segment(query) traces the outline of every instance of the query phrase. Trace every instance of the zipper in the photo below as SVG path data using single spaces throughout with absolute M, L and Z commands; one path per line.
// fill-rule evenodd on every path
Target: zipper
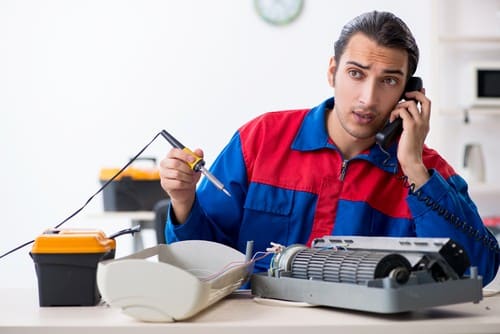
M 344 180 L 347 168 L 347 167 L 349 160 L 343 160 L 340 173 L 339 180 L 342 181 Z

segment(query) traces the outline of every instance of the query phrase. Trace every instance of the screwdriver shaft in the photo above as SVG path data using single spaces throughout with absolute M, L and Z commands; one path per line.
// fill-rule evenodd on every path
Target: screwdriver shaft
M 224 192 L 227 196 L 231 197 L 230 193 L 227 190 L 223 184 L 211 173 L 203 166 L 201 166 L 200 169 L 199 169 L 202 174 L 220 190 Z

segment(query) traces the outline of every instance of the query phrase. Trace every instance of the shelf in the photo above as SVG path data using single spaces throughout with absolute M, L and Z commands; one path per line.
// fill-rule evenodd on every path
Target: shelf
M 486 106 L 482 107 L 474 106 L 475 107 L 451 108 L 442 108 L 439 110 L 440 114 L 447 116 L 459 116 L 464 118 L 464 119 L 476 116 L 485 116 L 492 117 L 500 116 L 500 106 L 497 107 L 493 106 Z
M 479 35 L 475 36 L 471 35 L 470 36 L 462 35 L 444 35 L 439 37 L 439 41 L 441 42 L 448 43 L 496 43 L 500 44 L 500 36 L 483 36 Z

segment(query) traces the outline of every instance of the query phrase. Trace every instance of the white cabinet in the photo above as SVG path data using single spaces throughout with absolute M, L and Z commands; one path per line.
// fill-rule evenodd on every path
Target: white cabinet
M 437 32 L 435 39 L 436 58 L 434 64 L 434 80 L 437 93 L 434 100 L 442 114 L 459 114 L 467 110 L 471 116 L 475 114 L 489 115 L 496 114 L 500 115 L 500 107 L 490 107 L 486 108 L 478 107 L 471 108 L 471 104 L 475 91 L 472 66 L 479 62 L 500 62 L 500 0 L 441 0 L 434 2 L 434 25 Z
M 475 90 L 472 67 L 473 63 L 494 62 L 500 63 L 500 0 L 435 0 L 433 4 L 433 16 L 434 46 L 432 63 L 433 67 L 431 78 L 433 85 L 432 96 L 433 116 L 431 128 L 438 134 L 439 152 L 460 172 L 463 164 L 464 146 L 470 143 L 481 143 L 484 152 L 486 167 L 486 184 L 470 184 L 470 195 L 477 205 L 481 214 L 487 216 L 500 214 L 500 176 L 497 172 L 500 168 L 500 107 L 483 107 L 471 106 Z M 470 121 L 467 125 L 464 121 L 466 114 Z

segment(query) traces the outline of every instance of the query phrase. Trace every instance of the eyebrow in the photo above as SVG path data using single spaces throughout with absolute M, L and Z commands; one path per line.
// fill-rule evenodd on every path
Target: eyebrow
M 362 69 L 366 70 L 370 69 L 370 66 L 368 65 L 363 65 L 355 61 L 346 61 L 346 64 L 349 64 L 354 65 L 361 68 Z M 382 72 L 390 74 L 398 74 L 402 76 L 404 76 L 404 74 L 401 70 L 397 69 L 386 69 Z

